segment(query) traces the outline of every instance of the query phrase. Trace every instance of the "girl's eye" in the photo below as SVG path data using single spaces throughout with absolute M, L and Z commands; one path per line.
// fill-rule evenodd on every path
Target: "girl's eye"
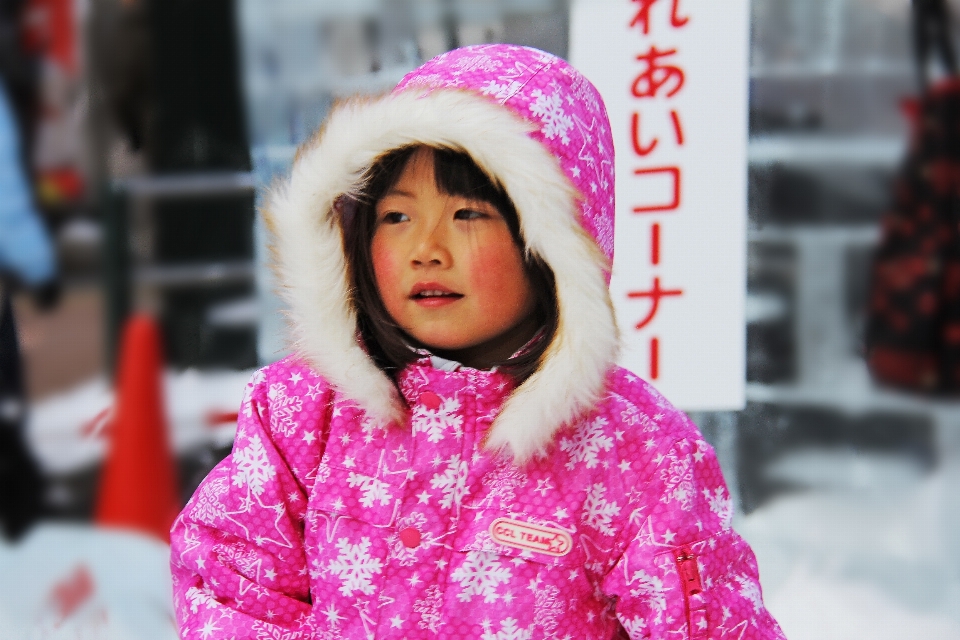
M 472 220 L 490 217 L 487 213 L 481 211 L 470 209 L 460 209 L 455 213 L 454 218 L 460 220 Z
M 397 224 L 401 222 L 408 221 L 409 217 L 405 214 L 400 212 L 389 212 L 384 214 L 381 220 L 383 223 L 390 224 Z

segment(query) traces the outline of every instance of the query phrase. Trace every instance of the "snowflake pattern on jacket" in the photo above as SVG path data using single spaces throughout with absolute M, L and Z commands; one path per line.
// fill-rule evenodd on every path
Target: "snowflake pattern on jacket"
M 427 357 L 406 368 L 399 381 L 411 408 L 406 425 L 377 428 L 353 402 L 339 394 L 300 360 L 290 358 L 257 371 L 245 393 L 234 450 L 206 479 L 174 525 L 172 556 L 178 616 L 184 639 L 237 638 L 276 639 L 340 638 L 611 639 L 619 622 L 632 638 L 782 638 L 779 629 L 762 604 L 755 559 L 747 544 L 730 528 L 731 502 L 713 451 L 689 420 L 641 380 L 621 368 L 609 373 L 604 397 L 592 413 L 564 431 L 549 454 L 520 467 L 483 449 L 484 434 L 513 385 L 504 374 L 463 368 L 450 372 L 435 369 Z M 565 555 L 550 555 L 499 542 L 491 536 L 491 523 L 502 518 L 568 534 L 573 544 Z

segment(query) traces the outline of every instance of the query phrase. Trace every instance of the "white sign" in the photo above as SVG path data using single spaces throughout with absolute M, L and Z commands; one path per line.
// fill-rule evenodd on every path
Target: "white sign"
M 687 410 L 734 410 L 744 406 L 745 360 L 745 255 L 748 112 L 749 0 L 575 0 L 571 10 L 571 63 L 588 77 L 603 95 L 611 120 L 616 152 L 616 249 L 611 291 L 624 342 L 621 364 L 651 382 L 676 405 Z

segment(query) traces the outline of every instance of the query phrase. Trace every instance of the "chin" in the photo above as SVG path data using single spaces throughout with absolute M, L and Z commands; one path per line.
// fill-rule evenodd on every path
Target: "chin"
M 458 332 L 453 328 L 448 326 L 444 326 L 432 331 L 430 327 L 422 327 L 417 331 L 410 331 L 405 329 L 405 333 L 425 349 L 455 350 L 470 346 L 477 343 L 477 341 L 470 340 Z
M 434 337 L 429 340 L 418 340 L 421 346 L 426 349 L 432 351 L 446 351 L 444 352 L 456 351 L 468 348 L 474 344 L 470 343 L 466 343 L 462 341 L 450 340 L 436 340 Z

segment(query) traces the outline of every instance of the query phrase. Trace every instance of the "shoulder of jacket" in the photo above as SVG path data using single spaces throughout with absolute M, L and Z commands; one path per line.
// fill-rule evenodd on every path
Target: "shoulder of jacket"
M 333 390 L 328 381 L 311 369 L 304 359 L 293 355 L 264 366 L 254 372 L 245 392 L 245 400 L 239 418 L 241 426 L 250 421 L 254 422 L 254 427 L 262 437 L 266 438 L 306 492 L 313 485 L 313 471 L 319 463 L 324 448 L 329 414 L 328 407 L 333 397 Z
M 687 422 L 686 414 L 675 406 L 650 383 L 632 372 L 619 366 L 613 366 L 607 375 L 605 393 L 607 397 L 613 396 L 629 403 L 652 416 L 660 415 L 662 419 L 681 419 Z
M 264 386 L 268 387 L 281 386 L 286 390 L 290 390 L 294 388 L 313 389 L 315 393 L 323 393 L 331 389 L 330 383 L 310 366 L 304 358 L 294 354 L 264 366 L 255 371 L 249 384 L 256 386 Z
M 700 432 L 687 415 L 676 407 L 649 383 L 626 369 L 616 366 L 609 372 L 603 401 L 607 414 L 612 414 L 627 438 L 643 440 L 648 448 L 664 449 L 673 447 L 678 441 L 703 439 Z

